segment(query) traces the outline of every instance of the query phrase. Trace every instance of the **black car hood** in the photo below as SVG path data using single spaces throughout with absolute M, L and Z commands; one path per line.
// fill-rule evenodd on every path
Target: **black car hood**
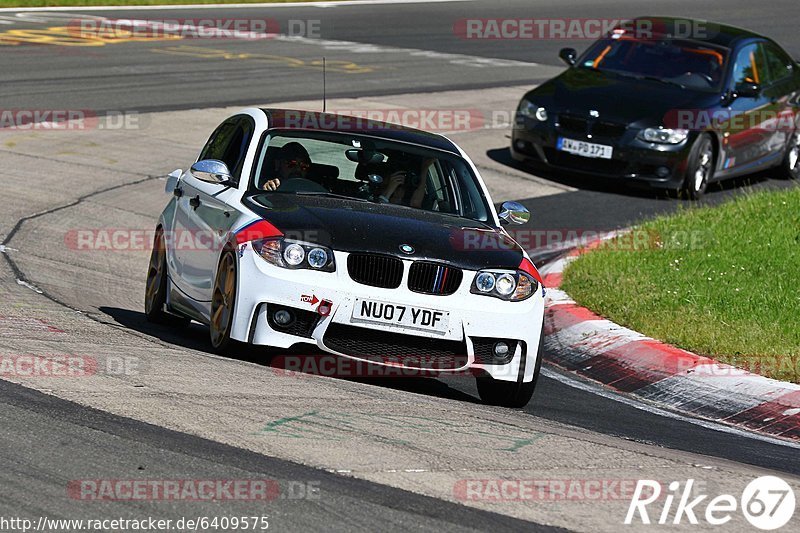
M 261 193 L 244 196 L 244 205 L 279 229 L 289 239 L 320 244 L 338 251 L 379 253 L 407 259 L 424 259 L 442 261 L 464 269 L 475 270 L 483 268 L 518 268 L 523 256 L 522 248 L 501 230 L 481 222 L 434 212 L 376 203 L 322 196 L 298 195 L 287 193 Z M 400 245 L 409 245 L 414 248 L 414 253 L 406 254 L 400 251 Z
M 639 80 L 585 68 L 570 68 L 560 75 L 528 93 L 525 97 L 537 104 L 554 109 L 558 112 L 588 117 L 590 111 L 598 111 L 599 120 L 647 127 L 662 124 L 678 110 L 691 109 L 705 109 L 719 103 L 719 95 L 712 92 L 700 91 L 650 80 Z

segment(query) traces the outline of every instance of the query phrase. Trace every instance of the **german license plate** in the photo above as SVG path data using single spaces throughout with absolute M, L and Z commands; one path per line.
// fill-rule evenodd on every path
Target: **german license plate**
M 613 151 L 613 147 L 611 146 L 586 142 L 567 138 L 559 137 L 557 145 L 558 150 L 585 157 L 594 158 L 611 159 Z

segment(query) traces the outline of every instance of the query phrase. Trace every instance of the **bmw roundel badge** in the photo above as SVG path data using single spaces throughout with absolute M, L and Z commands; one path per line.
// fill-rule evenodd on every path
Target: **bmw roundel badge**
M 413 254 L 415 250 L 411 245 L 406 244 L 402 244 L 399 248 L 403 253 L 408 254 Z

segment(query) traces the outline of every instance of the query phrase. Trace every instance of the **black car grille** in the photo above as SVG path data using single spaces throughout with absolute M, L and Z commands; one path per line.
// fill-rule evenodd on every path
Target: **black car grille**
M 568 115 L 560 115 L 558 119 L 559 126 L 562 132 L 576 134 L 583 136 L 590 134 L 594 137 L 599 137 L 607 139 L 617 139 L 623 136 L 627 129 L 626 125 L 622 124 L 579 117 Z
M 437 295 L 449 295 L 454 293 L 460 286 L 463 276 L 461 269 L 450 267 L 441 264 L 417 261 L 411 265 L 409 273 L 408 286 L 411 291 L 419 293 Z
M 349 276 L 356 282 L 366 285 L 384 288 L 395 288 L 399 287 L 402 279 L 403 271 L 403 264 L 401 260 L 388 256 L 372 254 L 349 254 L 347 263 Z
M 624 174 L 628 166 L 626 161 L 611 159 L 595 158 L 591 158 L 579 156 L 560 151 L 553 148 L 545 148 L 545 154 L 549 163 L 552 165 L 580 171 L 603 174 L 614 175 Z
M 408 367 L 439 370 L 451 370 L 466 366 L 468 359 L 466 344 L 462 341 L 455 341 L 408 335 L 347 325 L 332 322 L 327 329 L 323 341 L 328 348 L 347 355 L 372 362 L 397 364 Z
M 273 330 L 283 333 L 308 338 L 312 338 L 312 333 L 318 322 L 321 317 L 316 312 L 272 304 L 268 304 L 267 309 L 267 319 L 270 326 Z M 280 310 L 285 310 L 291 313 L 294 319 L 289 324 L 283 325 L 278 324 L 274 319 L 274 313 Z
M 479 337 L 471 337 L 473 345 L 475 358 L 475 363 L 484 364 L 494 364 L 496 365 L 507 364 L 511 362 L 515 353 L 518 341 L 514 340 Z M 494 354 L 494 345 L 500 341 L 504 342 L 509 346 L 508 356 L 501 358 L 497 358 Z

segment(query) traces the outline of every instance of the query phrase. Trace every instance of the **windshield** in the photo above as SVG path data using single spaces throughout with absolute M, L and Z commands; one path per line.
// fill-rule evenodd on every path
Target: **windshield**
M 268 191 L 272 194 L 321 195 L 364 201 L 391 204 L 401 207 L 440 212 L 485 222 L 489 219 L 489 209 L 476 178 L 465 161 L 456 155 L 424 147 L 367 136 L 334 132 L 283 131 L 274 129 L 268 135 L 254 164 L 252 188 L 260 192 Z
M 623 36 L 616 38 L 604 39 L 594 44 L 579 60 L 578 66 L 621 75 L 654 80 L 700 90 L 715 91 L 721 88 L 728 56 L 728 49 L 690 41 L 664 38 L 655 40 L 645 40 Z

